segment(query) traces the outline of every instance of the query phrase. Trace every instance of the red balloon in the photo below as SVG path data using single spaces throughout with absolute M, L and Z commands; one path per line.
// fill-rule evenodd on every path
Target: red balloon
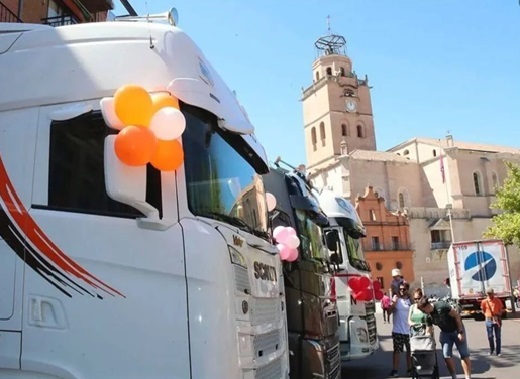
M 364 291 L 356 291 L 353 296 L 355 300 L 365 301 L 364 297 L 365 295 Z
M 375 292 L 375 298 L 376 300 L 380 300 L 382 299 L 384 295 L 383 291 L 379 290 L 378 290 L 376 291 Z
M 373 287 L 374 291 L 377 291 L 381 289 L 381 283 L 379 281 L 375 280 L 374 282 L 373 280 Z
M 364 289 L 368 288 L 371 284 L 371 282 L 369 278 L 365 276 L 363 276 L 359 278 L 359 286 L 363 289 Z
M 365 301 L 369 301 L 373 299 L 374 298 L 374 294 L 372 290 L 368 289 L 365 289 L 364 291 L 364 295 L 363 297 Z
M 359 282 L 359 278 L 355 277 L 354 277 L 350 279 L 349 278 L 348 283 L 349 287 L 351 288 L 353 292 L 357 292 L 360 288 Z

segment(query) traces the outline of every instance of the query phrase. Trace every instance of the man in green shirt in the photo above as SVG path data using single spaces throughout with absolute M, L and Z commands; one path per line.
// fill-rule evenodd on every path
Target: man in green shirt
M 456 378 L 456 374 L 455 365 L 452 357 L 454 343 L 459 352 L 462 366 L 466 379 L 471 379 L 471 365 L 470 356 L 465 336 L 464 329 L 461 318 L 457 311 L 448 303 L 444 301 L 438 301 L 432 304 L 428 300 L 427 298 L 423 297 L 418 304 L 419 309 L 428 315 L 427 322 L 427 326 L 436 325 L 440 328 L 440 334 L 439 341 L 442 346 L 443 355 L 447 367 L 452 378 Z

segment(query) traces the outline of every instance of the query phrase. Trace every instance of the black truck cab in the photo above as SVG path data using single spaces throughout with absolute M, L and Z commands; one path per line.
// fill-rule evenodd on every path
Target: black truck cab
M 286 295 L 287 315 L 290 356 L 290 378 L 311 379 L 317 378 L 336 379 L 341 378 L 341 369 L 339 343 L 339 321 L 335 295 L 333 276 L 333 267 L 330 263 L 327 248 L 334 251 L 337 241 L 332 238 L 325 238 L 322 228 L 328 226 L 328 219 L 321 209 L 316 198 L 312 193 L 310 184 L 302 173 L 295 170 L 289 171 L 279 167 L 271 167 L 270 172 L 263 176 L 266 191 L 274 195 L 277 201 L 276 207 L 270 214 L 273 231 L 277 226 L 294 227 L 300 240 L 299 255 L 295 262 L 283 262 Z

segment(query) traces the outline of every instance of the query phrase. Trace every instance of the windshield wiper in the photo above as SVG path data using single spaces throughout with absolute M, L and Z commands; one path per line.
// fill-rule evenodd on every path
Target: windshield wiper
M 214 218 L 219 219 L 222 221 L 227 222 L 232 225 L 236 226 L 254 235 L 269 241 L 270 236 L 267 232 L 261 231 L 254 229 L 238 217 L 223 213 L 217 212 L 208 212 L 205 214 L 200 215 L 210 218 Z
M 251 233 L 253 233 L 252 229 L 249 225 L 239 218 L 235 216 L 232 216 L 228 214 L 217 212 L 208 212 L 205 214 L 207 218 L 208 217 L 207 215 L 213 216 L 212 218 L 220 219 L 222 221 L 227 222 L 232 225 L 236 226 Z

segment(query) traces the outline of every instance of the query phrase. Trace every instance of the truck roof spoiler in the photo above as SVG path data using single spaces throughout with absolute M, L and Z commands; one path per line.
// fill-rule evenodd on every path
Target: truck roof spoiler
M 0 23 L 0 33 L 17 33 L 38 30 L 54 28 L 52 26 L 48 25 L 39 24 L 21 23 Z

